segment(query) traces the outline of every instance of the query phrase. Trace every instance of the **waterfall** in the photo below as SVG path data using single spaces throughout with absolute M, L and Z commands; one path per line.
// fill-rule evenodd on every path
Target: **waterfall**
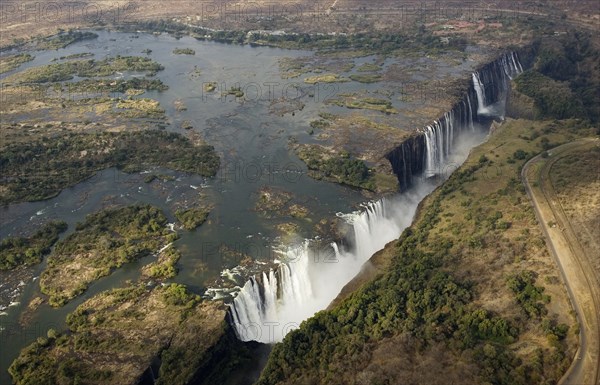
M 461 102 L 456 104 L 450 111 L 445 113 L 442 117 L 426 127 L 424 131 L 425 141 L 425 160 L 424 177 L 431 177 L 442 172 L 453 149 L 456 140 L 464 129 L 468 128 L 475 133 L 475 127 L 473 119 L 473 109 L 469 90 Z M 497 60 L 472 73 L 472 87 L 477 97 L 477 115 L 504 117 L 504 104 L 506 93 L 509 88 L 509 80 L 523 71 L 515 52 L 511 52 L 503 55 Z M 465 121 L 459 118 L 465 114 L 469 117 Z
M 472 125 L 472 119 L 463 120 L 462 117 L 467 109 L 462 102 L 459 109 L 456 113 L 454 109 L 444 114 L 442 118 L 433 122 L 433 124 L 426 127 L 424 131 L 425 141 L 425 162 L 424 177 L 430 177 L 439 174 L 447 163 L 447 159 L 452 153 L 456 139 L 462 130 L 468 126 L 464 122 L 469 121 Z
M 521 64 L 519 59 L 518 58 L 518 54 L 515 52 L 512 53 L 513 57 L 513 61 L 516 61 L 517 66 L 518 64 L 519 73 L 521 73 L 523 72 L 523 68 Z
M 477 95 L 478 114 L 483 115 L 487 113 L 486 107 L 487 103 L 486 95 L 485 91 L 485 87 L 483 83 L 480 78 L 480 75 L 477 71 L 472 74 L 473 85 Z
M 401 190 L 406 192 L 402 194 L 367 204 L 362 211 L 349 216 L 352 228 L 350 246 L 334 243 L 321 248 L 315 247 L 314 242 L 307 240 L 299 246 L 279 251 L 282 260 L 276 269 L 261 274 L 258 278 L 252 276 L 238 293 L 230 307 L 231 320 L 238 338 L 244 341 L 255 341 L 270 343 L 281 341 L 287 333 L 318 311 L 326 308 L 348 282 L 359 273 L 362 266 L 373 254 L 398 237 L 403 229 L 410 225 L 418 204 L 434 187 L 433 182 L 412 183 L 412 175 L 422 174 L 426 178 L 440 174 L 444 177 L 444 168 L 464 161 L 469 150 L 479 139 L 475 124 L 483 121 L 480 116 L 503 116 L 504 102 L 510 79 L 523 71 L 516 53 L 510 52 L 472 74 L 472 83 L 464 98 L 449 111 L 418 134 L 410 137 L 387 155 L 398 178 Z M 462 136 L 461 141 L 468 143 L 457 151 L 456 141 Z M 470 135 L 460 135 L 468 128 Z
M 472 74 L 472 83 L 477 96 L 477 111 L 478 115 L 487 116 L 497 116 L 503 118 L 505 95 L 509 88 L 510 81 L 516 76 L 523 72 L 517 53 L 513 52 L 503 54 L 498 60 L 490 63 Z
M 442 162 L 443 154 L 439 145 L 441 140 L 439 133 L 439 125 L 437 121 L 433 125 L 427 126 L 425 131 L 426 151 L 427 156 L 426 161 L 426 165 L 424 173 L 426 177 L 430 177 L 435 175 L 437 170 L 439 170 L 439 166 Z
M 311 241 L 306 240 L 301 246 L 279 251 L 282 255 L 282 260 L 278 268 L 262 274 L 260 280 L 255 277 L 250 278 L 236 296 L 230 308 L 232 323 L 239 339 L 245 341 L 253 340 L 265 343 L 280 342 L 284 335 L 298 326 L 300 322 L 327 307 L 339 293 L 343 286 L 359 273 L 362 266 L 373 254 L 398 237 L 403 229 L 410 225 L 418 203 L 432 189 L 423 189 L 419 194 L 406 194 L 392 198 L 386 198 L 367 204 L 362 211 L 348 216 L 351 225 L 350 246 L 344 247 L 340 244 L 332 243 L 321 249 L 316 248 Z
M 470 135 L 478 134 L 479 123 L 484 123 L 491 118 L 504 118 L 506 94 L 510 87 L 510 80 L 523 71 L 517 52 L 510 52 L 501 56 L 496 60 L 483 66 L 478 70 L 472 73 L 470 86 L 463 98 L 452 107 L 446 114 L 423 129 L 418 130 L 419 135 L 409 138 L 387 154 L 386 158 L 390 161 L 392 168 L 398 179 L 400 191 L 404 191 L 412 184 L 414 175 L 421 175 L 427 178 L 442 172 L 448 156 L 452 154 L 457 139 L 463 136 L 463 131 L 468 129 Z
M 470 96 L 468 92 L 467 91 L 466 99 L 467 97 L 468 115 L 469 126 L 471 130 L 472 131 L 474 131 L 475 130 L 473 120 L 473 113 L 472 109 Z
M 507 76 L 512 79 L 517 75 L 523 72 L 523 69 L 521 65 L 517 55 L 515 52 L 511 52 L 502 56 L 501 60 L 503 65 L 504 70 Z

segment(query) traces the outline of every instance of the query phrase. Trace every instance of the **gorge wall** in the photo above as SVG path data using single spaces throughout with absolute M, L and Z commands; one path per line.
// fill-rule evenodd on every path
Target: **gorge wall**
M 504 118 L 504 113 L 506 96 L 510 88 L 510 80 L 523 71 L 523 67 L 531 63 L 532 49 L 528 49 L 520 52 L 513 51 L 507 52 L 473 72 L 464 95 L 451 109 L 430 125 L 418 130 L 415 134 L 385 155 L 398 179 L 400 191 L 406 191 L 413 183 L 413 178 L 422 176 L 426 178 L 442 173 L 447 159 L 460 136 L 467 132 L 481 131 L 486 127 L 485 123 L 496 117 Z M 520 56 L 525 56 L 525 61 L 521 63 Z

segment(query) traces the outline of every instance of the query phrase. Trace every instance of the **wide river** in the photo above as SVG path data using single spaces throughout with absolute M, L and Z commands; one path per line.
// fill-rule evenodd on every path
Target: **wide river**
M 314 57 L 312 52 L 205 42 L 188 37 L 178 39 L 168 35 L 138 34 L 97 31 L 98 38 L 73 44 L 64 49 L 30 52 L 35 58 L 17 70 L 49 64 L 71 54 L 92 53 L 95 60 L 117 56 L 147 56 L 166 67 L 155 75 L 170 88 L 163 92 L 151 91 L 141 96 L 158 99 L 167 116 L 166 130 L 187 134 L 180 124 L 188 120 L 200 136 L 215 147 L 221 158 L 222 168 L 214 179 L 162 170 L 157 172 L 174 176 L 175 180 L 144 183 L 145 174 L 126 174 L 114 169 L 108 169 L 46 201 L 16 204 L 0 208 L 0 238 L 16 235 L 50 219 L 60 219 L 69 223 L 69 232 L 90 213 L 112 204 L 150 203 L 163 209 L 171 221 L 173 205 L 177 202 L 192 201 L 201 193 L 204 201 L 213 205 L 208 221 L 194 232 L 179 231 L 181 237 L 176 244 L 183 254 L 175 281 L 188 285 L 192 290 L 202 293 L 224 268 L 235 267 L 219 251 L 223 246 L 261 260 L 273 259 L 273 248 L 284 243 L 276 228 L 278 224 L 290 222 L 298 226 L 297 243 L 316 236 L 314 225 L 323 220 L 337 219 L 336 213 L 351 213 L 367 200 L 359 191 L 331 183 L 314 180 L 308 176 L 306 167 L 288 147 L 291 138 L 304 142 L 311 142 L 309 122 L 318 118 L 318 112 L 349 113 L 346 109 L 326 104 L 325 100 L 338 94 L 367 90 L 384 94 L 398 91 L 398 86 L 389 83 L 363 84 L 354 82 L 310 85 L 302 81 L 307 75 L 289 79 L 282 78 L 279 62 L 283 58 Z M 17 288 L 7 289 L 8 273 L 0 273 L 0 290 L 12 305 L 0 312 L 0 383 L 10 383 L 7 369 L 21 349 L 40 336 L 45 336 L 49 328 L 64 329 L 66 315 L 87 299 L 101 291 L 120 286 L 139 277 L 140 267 L 152 261 L 153 257 L 147 257 L 123 267 L 96 282 L 83 294 L 62 308 L 54 309 L 44 303 L 33 312 L 26 309 L 30 301 L 40 294 L 37 279 L 46 262 L 34 268 Z M 276 213 L 266 216 L 254 209 L 264 187 L 291 193 L 292 202 L 308 208 L 308 217 L 299 219 Z M 245 93 L 244 98 L 224 97 L 220 94 L 233 86 L 240 87 Z M 355 68 L 364 63 L 374 63 L 375 57 L 351 58 Z M 196 55 L 173 55 L 174 48 L 191 48 Z M 207 82 L 217 82 L 217 91 L 208 94 L 203 87 Z M 402 109 L 401 98 L 390 98 L 394 107 Z M 120 73 L 109 78 L 128 78 L 139 74 Z M 384 70 L 396 60 L 385 59 L 382 65 Z M 460 65 L 457 72 L 466 70 L 471 64 Z M 176 108 L 183 103 L 187 109 Z M 447 66 L 443 71 L 453 72 Z M 4 78 L 16 71 L 0 76 Z M 293 245 L 289 238 L 284 242 Z

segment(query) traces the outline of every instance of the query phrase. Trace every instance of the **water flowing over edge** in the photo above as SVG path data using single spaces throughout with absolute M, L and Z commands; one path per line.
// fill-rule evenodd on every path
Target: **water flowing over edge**
M 444 169 L 449 165 L 464 161 L 469 149 L 477 143 L 471 143 L 457 160 L 455 152 L 458 140 L 464 132 L 477 133 L 482 117 L 504 117 L 504 105 L 511 78 L 524 71 L 515 52 L 509 52 L 472 74 L 472 83 L 463 100 L 440 118 L 422 130 L 425 149 L 420 167 L 404 165 L 404 172 L 410 173 L 410 179 L 405 176 L 401 184 L 402 191 L 409 182 L 412 187 L 402 194 L 368 203 L 364 211 L 345 216 L 351 222 L 353 241 L 350 247 L 335 243 L 322 247 L 313 247 L 311 240 L 305 240 L 303 244 L 280 251 L 282 258 L 277 268 L 250 278 L 238 293 L 230 307 L 231 322 L 238 338 L 243 341 L 256 341 L 264 343 L 280 342 L 288 332 L 298 327 L 300 323 L 318 311 L 326 308 L 348 282 L 359 273 L 364 263 L 387 243 L 397 238 L 404 229 L 410 225 L 419 202 L 435 188 L 435 184 L 426 182 L 428 178 L 438 175 L 447 176 Z M 418 183 L 412 183 L 412 174 L 420 172 L 423 177 Z M 406 153 L 402 147 L 401 159 L 406 162 Z
M 504 118 L 506 95 L 510 86 L 510 80 L 523 71 L 517 53 L 510 52 L 503 55 L 497 60 L 472 73 L 472 81 L 471 86 L 463 99 L 441 117 L 423 130 L 425 138 L 425 160 L 423 173 L 427 178 L 444 172 L 444 168 L 447 164 L 447 160 L 453 149 L 457 138 L 466 131 L 475 132 L 477 124 L 486 118 L 495 117 Z M 476 105 L 472 106 L 473 98 L 470 96 L 474 93 Z

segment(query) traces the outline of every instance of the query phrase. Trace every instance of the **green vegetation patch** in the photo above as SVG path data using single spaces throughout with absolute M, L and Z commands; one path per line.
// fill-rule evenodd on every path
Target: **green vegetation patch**
M 533 318 L 537 318 L 547 314 L 545 303 L 550 303 L 550 297 L 544 294 L 544 287 L 535 285 L 535 274 L 531 271 L 522 271 L 508 278 L 507 282 L 510 289 L 515 293 L 516 299 L 528 316 Z
M 203 84 L 203 90 L 206 92 L 213 92 L 217 87 L 217 83 L 215 82 L 208 82 Z
M 10 237 L 3 240 L 0 244 L 0 270 L 9 270 L 21 265 L 31 266 L 41 262 L 44 255 L 48 254 L 52 246 L 57 242 L 60 233 L 64 232 L 67 228 L 67 224 L 62 221 L 51 221 L 43 226 L 42 228 L 30 237 Z
M 357 68 L 357 71 L 362 72 L 375 72 L 381 70 L 381 66 L 374 64 L 368 63 L 364 63 L 366 64 L 363 64 Z
M 557 81 L 542 74 L 534 70 L 528 70 L 520 75 L 516 80 L 517 90 L 518 91 L 534 99 L 534 105 L 538 112 L 538 118 L 551 118 L 564 119 L 570 117 L 583 117 L 585 113 L 581 102 L 566 83 Z
M 597 123 L 600 119 L 600 92 L 600 78 L 596 76 L 598 69 L 597 64 L 600 60 L 600 52 L 588 34 L 571 31 L 563 35 L 543 40 L 539 43 L 536 61 L 532 69 L 524 73 L 516 79 L 517 90 L 534 99 L 535 106 L 538 112 L 538 117 L 562 119 L 571 118 L 584 118 Z
M 118 56 L 97 61 L 92 59 L 86 60 L 79 60 L 53 64 L 37 67 L 33 67 L 8 77 L 4 82 L 11 83 L 45 83 L 65 81 L 73 79 L 74 76 L 83 77 L 97 77 L 110 76 L 120 72 L 132 71 L 133 72 L 146 72 L 151 75 L 165 68 L 163 66 L 146 57 L 130 56 L 119 56 Z
M 367 190 L 375 190 L 375 184 L 371 177 L 371 173 L 369 169 L 363 161 L 352 157 L 348 154 L 334 155 L 327 153 L 321 146 L 315 145 L 302 145 L 297 147 L 296 153 L 302 161 L 304 161 L 311 172 L 311 176 L 317 179 L 323 179 Z
M 304 82 L 308 84 L 325 83 L 347 82 L 350 81 L 348 78 L 340 77 L 340 75 L 336 74 L 323 74 L 321 75 L 311 76 L 304 79 Z
M 49 301 L 52 306 L 61 306 L 84 291 L 90 283 L 103 276 L 110 274 L 113 269 L 156 251 L 165 244 L 174 240 L 178 236 L 166 229 L 167 219 L 160 210 L 151 206 L 135 205 L 116 209 L 108 209 L 87 216 L 85 222 L 78 224 L 74 233 L 58 243 L 48 259 L 48 265 L 40 278 L 40 288 L 43 293 L 49 295 Z
M 324 129 L 330 126 L 332 124 L 328 121 L 323 119 L 317 119 L 319 120 L 314 120 L 310 122 L 310 127 L 313 129 Z
M 94 54 L 89 52 L 85 52 L 81 53 L 78 53 L 59 57 L 59 60 L 69 60 L 85 58 L 89 58 L 94 56 Z M 53 59 L 53 61 L 55 60 L 57 59 Z
M 2 74 L 13 70 L 17 68 L 22 64 L 33 60 L 34 56 L 27 54 L 16 54 L 18 55 L 13 55 L 2 57 L 0 57 L 0 74 Z
M 176 218 L 180 221 L 184 229 L 190 231 L 195 229 L 206 221 L 210 211 L 210 209 L 206 207 L 196 207 L 183 210 L 177 210 L 175 213 Z
M 86 32 L 70 30 L 66 32 L 62 32 L 56 35 L 48 37 L 41 38 L 36 41 L 35 45 L 37 49 L 44 50 L 54 50 L 67 47 L 67 46 L 80 41 L 95 39 L 99 36 L 92 32 Z
M 163 280 L 177 276 L 177 269 L 176 265 L 182 254 L 176 248 L 171 245 L 169 245 L 166 249 L 160 252 L 156 262 L 153 262 L 145 266 L 142 270 L 143 275 L 149 278 L 159 280 Z
M 387 114 L 397 114 L 398 112 L 392 105 L 391 101 L 385 99 L 370 97 L 360 97 L 353 95 L 340 95 L 342 99 L 329 99 L 328 102 L 339 106 L 344 107 L 351 109 L 365 109 L 378 111 L 383 112 Z
M 275 218 L 288 217 L 299 219 L 303 219 L 309 216 L 310 213 L 308 208 L 296 202 L 293 193 L 282 189 L 264 186 L 259 190 L 254 206 L 254 210 L 258 212 L 262 217 L 273 219 Z
M 320 112 L 319 115 L 320 119 L 311 121 L 309 126 L 313 129 L 324 129 L 330 126 L 332 122 L 336 120 L 336 115 L 330 113 L 324 112 Z
M 63 84 L 62 89 L 68 93 L 83 92 L 95 92 L 99 93 L 114 92 L 125 93 L 129 90 L 150 90 L 163 91 L 168 89 L 168 86 L 158 79 L 152 79 L 135 77 L 127 80 L 122 79 L 112 80 L 87 79 L 77 82 L 71 82 Z
M 240 87 L 238 87 L 232 86 L 229 90 L 222 92 L 222 96 L 232 95 L 236 97 L 236 98 L 240 98 L 244 96 L 244 93 Z M 212 92 L 216 86 L 216 84 L 212 83 L 208 83 L 204 86 L 206 86 L 206 92 Z
M 381 75 L 377 74 L 351 74 L 350 77 L 351 80 L 356 81 L 362 83 L 375 83 L 380 81 L 382 77 Z
M 46 337 L 40 337 L 23 351 L 10 367 L 9 371 L 16 385 L 32 384 L 41 385 L 70 384 L 75 383 L 105 385 L 114 384 L 134 384 L 154 361 L 160 362 L 160 367 L 156 373 L 160 375 L 156 383 L 162 385 L 185 385 L 191 380 L 196 371 L 215 363 L 211 348 L 217 345 L 225 331 L 225 312 L 217 303 L 201 301 L 200 296 L 190 293 L 183 285 L 173 284 L 148 288 L 142 283 L 127 288 L 115 289 L 98 294 L 77 307 L 67 318 L 68 330 L 61 334 L 50 328 Z
M 195 51 L 193 49 L 187 48 L 176 48 L 173 50 L 173 54 L 180 55 L 195 55 Z
M 176 179 L 176 177 L 171 175 L 164 174 L 160 174 L 148 173 L 144 179 L 144 183 L 151 183 L 155 180 L 160 180 L 164 182 L 177 180 Z
M 0 185 L 0 203 L 5 204 L 24 201 L 33 201 L 51 198 L 67 187 L 72 186 L 94 175 L 97 171 L 110 167 L 117 167 L 127 172 L 137 172 L 147 167 L 158 166 L 205 176 L 215 176 L 221 162 L 211 145 L 195 145 L 188 139 L 178 134 L 152 130 L 154 131 L 83 134 L 68 134 L 4 146 L 0 154 L 0 163 L 3 173 Z
M 356 33 L 345 35 L 338 35 L 299 33 L 273 34 L 256 32 L 248 34 L 246 30 L 222 30 L 218 31 L 189 26 L 169 20 L 148 20 L 129 23 L 123 27 L 130 31 L 144 30 L 173 33 L 177 35 L 188 33 L 199 40 L 208 40 L 220 42 L 239 44 L 266 45 L 292 49 L 313 49 L 337 57 L 362 57 L 374 54 L 388 54 L 398 51 L 422 54 L 437 53 L 441 51 L 455 50 L 464 51 L 467 42 L 465 38 L 452 38 L 449 44 L 444 43 L 432 31 L 422 30 L 417 33 L 404 33 L 385 31 L 376 31 Z

